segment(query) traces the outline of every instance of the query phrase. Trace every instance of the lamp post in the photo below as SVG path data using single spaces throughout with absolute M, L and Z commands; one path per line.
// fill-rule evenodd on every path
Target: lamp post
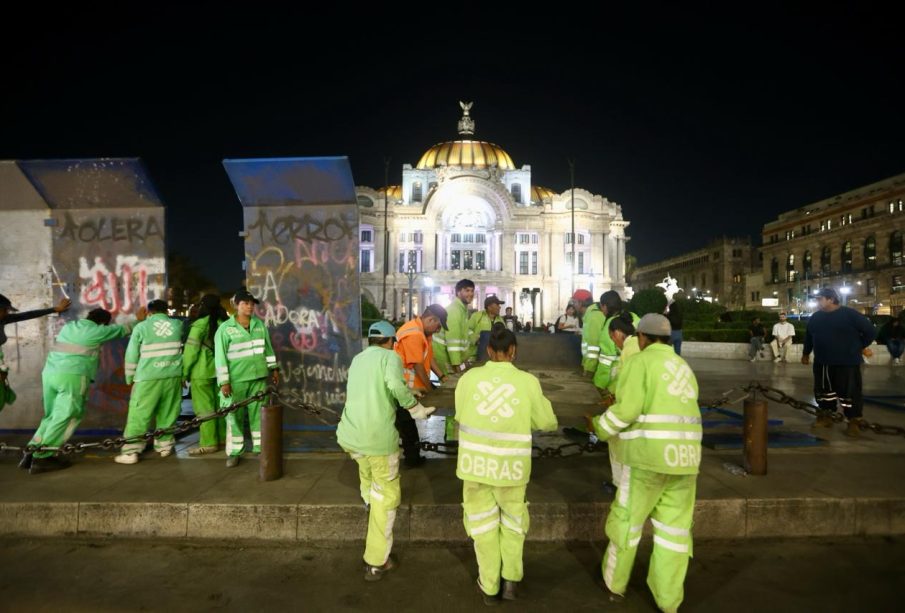
M 408 268 L 406 274 L 408 281 L 408 291 L 407 312 L 407 316 L 409 320 L 413 318 L 412 309 L 413 311 L 413 300 L 414 280 L 420 273 L 415 271 L 415 262 L 409 262 Z
M 387 279 L 389 264 L 389 241 L 388 218 L 388 173 L 390 161 L 390 157 L 385 157 L 384 160 L 385 179 L 384 184 L 384 246 L 383 269 L 382 299 L 381 304 L 381 311 L 385 317 L 387 313 Z
M 568 161 L 570 172 L 571 200 L 571 264 L 570 269 L 571 295 L 574 295 L 575 289 L 575 278 L 576 256 L 575 247 L 576 243 L 575 226 L 575 201 L 574 194 L 575 184 L 574 180 L 575 166 L 574 160 L 569 157 Z

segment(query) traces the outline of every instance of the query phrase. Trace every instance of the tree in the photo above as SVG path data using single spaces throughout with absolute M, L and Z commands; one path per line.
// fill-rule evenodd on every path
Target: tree
M 198 300 L 203 295 L 208 293 L 217 294 L 221 293 L 214 283 L 201 272 L 197 265 L 187 257 L 177 252 L 170 252 L 167 257 L 167 267 L 168 301 L 171 307 L 175 309 L 178 314 L 186 314 L 190 305 Z

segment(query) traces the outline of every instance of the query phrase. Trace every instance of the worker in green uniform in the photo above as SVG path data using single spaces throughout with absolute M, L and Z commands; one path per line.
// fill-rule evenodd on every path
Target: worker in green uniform
M 551 404 L 543 395 L 539 380 L 534 376 L 515 367 L 517 337 L 502 324 L 495 324 L 491 332 L 487 353 L 490 361 L 465 373 L 458 382 L 455 392 L 456 420 L 459 426 L 459 443 L 456 474 L 463 482 L 463 508 L 466 533 L 473 539 L 479 568 L 478 586 L 486 605 L 497 604 L 499 596 L 508 601 L 517 598 L 517 586 L 523 577 L 522 553 L 524 541 L 529 525 L 526 491 L 531 469 L 532 430 L 555 431 L 557 423 Z
M 624 465 L 617 492 L 606 522 L 606 532 L 609 543 L 602 562 L 602 573 L 612 601 L 619 601 L 625 593 L 645 521 L 650 517 L 653 525 L 653 545 L 647 582 L 660 609 L 665 612 L 677 611 L 684 597 L 683 584 L 692 550 L 691 530 L 701 452 L 702 425 L 698 402 L 698 386 L 694 375 L 687 363 L 675 354 L 670 344 L 670 324 L 663 315 L 647 314 L 638 322 L 637 331 L 641 352 L 628 360 L 619 376 L 615 403 L 603 414 L 593 419 L 594 430 L 601 440 L 619 437 L 619 451 Z
M 148 318 L 134 327 L 125 355 L 125 380 L 128 385 L 132 385 L 127 421 L 122 437 L 129 438 L 147 432 L 153 420 L 157 429 L 167 429 L 175 423 L 180 414 L 182 398 L 182 322 L 167 315 L 167 303 L 163 300 L 152 300 L 147 306 Z M 121 464 L 136 464 L 146 445 L 146 440 L 125 444 L 120 454 L 113 459 Z M 154 448 L 163 458 L 172 455 L 175 442 L 173 433 L 154 438 Z
M 474 299 L 475 284 L 467 279 L 461 279 L 455 286 L 456 297 L 446 309 L 448 314 L 446 330 L 441 329 L 432 336 L 432 344 L 435 358 L 438 364 L 445 374 L 453 374 L 465 370 L 469 345 L 468 320 L 468 306 Z
M 594 384 L 603 397 L 610 395 L 611 371 L 619 357 L 619 351 L 609 335 L 609 326 L 610 322 L 624 312 L 624 304 L 616 291 L 610 290 L 600 296 L 600 307 L 605 316 L 599 336 L 599 347 L 598 364 L 593 377 Z M 636 314 L 630 313 L 633 324 L 637 323 L 639 319 Z
M 627 360 L 640 353 L 640 349 L 631 313 L 625 312 L 609 320 L 608 329 L 609 338 L 614 344 L 619 354 L 618 360 L 612 364 L 610 376 L 610 384 L 608 389 L 611 393 L 603 402 L 607 408 L 612 405 L 616 398 L 615 394 L 620 372 L 624 367 Z M 607 442 L 611 469 L 612 481 L 603 485 L 610 493 L 615 492 L 621 479 L 622 465 L 618 439 L 611 437 Z M 589 431 L 594 431 L 592 426 Z
M 201 417 L 211 414 L 219 408 L 217 383 L 214 352 L 216 331 L 221 323 L 229 318 L 221 305 L 219 296 L 208 294 L 201 298 L 200 304 L 196 317 L 191 323 L 183 354 L 183 379 L 190 387 L 193 410 L 196 416 Z M 189 456 L 198 456 L 217 452 L 226 442 L 226 418 L 219 417 L 200 424 L 199 446 L 189 451 Z
M 434 411 L 434 407 L 425 407 L 418 402 L 403 378 L 403 362 L 393 347 L 396 331 L 388 321 L 377 321 L 368 330 L 369 347 L 353 359 L 348 372 L 347 399 L 337 431 L 337 442 L 359 464 L 360 494 L 369 511 L 368 527 L 364 556 L 366 581 L 380 580 L 395 564 L 390 556 L 393 542 L 393 527 L 401 496 L 399 476 L 399 436 L 395 427 L 397 404 L 410 412 L 413 419 L 424 419 Z
M 121 325 L 111 325 L 112 316 L 109 311 L 100 308 L 90 311 L 85 319 L 67 323 L 60 331 L 50 349 L 42 374 L 44 417 L 28 445 L 59 447 L 69 440 L 83 418 L 89 384 L 94 380 L 98 367 L 100 347 L 104 342 L 128 336 L 133 328 L 134 322 Z M 54 456 L 54 452 L 46 451 L 25 455 L 19 465 L 34 474 L 67 468 L 71 464 L 63 458 Z M 147 310 L 143 307 L 136 312 L 137 321 L 143 321 Z
M 506 303 L 493 294 L 485 298 L 484 303 L 484 310 L 473 313 L 469 319 L 467 324 L 469 336 L 469 346 L 466 356 L 466 360 L 470 362 L 476 361 L 479 342 L 482 332 L 489 332 L 495 323 L 505 323 L 500 315 L 500 306 Z
M 279 380 L 278 366 L 267 328 L 262 320 L 254 316 L 254 306 L 260 302 L 244 289 L 235 294 L 236 313 L 218 327 L 214 337 L 217 380 L 221 394 L 220 402 L 224 406 L 240 402 L 266 389 L 269 376 L 275 386 Z M 226 467 L 236 467 L 245 448 L 244 433 L 244 422 L 247 414 L 251 432 L 254 453 L 260 453 L 261 437 L 261 422 L 260 409 L 264 402 L 260 399 L 227 415 Z
M 595 303 L 585 306 L 591 299 L 586 299 L 579 303 L 579 310 L 582 315 L 582 342 L 581 346 L 582 356 L 582 367 L 585 378 L 593 379 L 599 364 L 601 337 L 606 316 L 602 303 Z

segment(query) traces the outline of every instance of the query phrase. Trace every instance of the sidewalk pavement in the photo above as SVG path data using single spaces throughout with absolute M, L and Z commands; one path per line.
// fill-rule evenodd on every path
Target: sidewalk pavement
M 342 453 L 329 451 L 288 456 L 283 479 L 265 483 L 257 480 L 258 461 L 250 455 L 235 469 L 225 469 L 223 455 L 188 458 L 195 435 L 179 442 L 178 457 L 160 458 L 149 451 L 138 465 L 115 465 L 111 453 L 80 457 L 71 469 L 33 476 L 15 468 L 16 458 L 9 453 L 0 457 L 0 535 L 57 536 L 65 535 L 319 541 L 359 541 L 364 539 L 367 516 L 358 493 L 357 466 Z M 795 409 L 770 403 L 770 418 L 784 420 L 775 430 L 817 434 L 823 442 L 813 447 L 770 449 L 767 476 L 738 476 L 727 471 L 723 463 L 740 464 L 742 452 L 705 449 L 699 478 L 694 533 L 698 539 L 905 534 L 905 437 L 864 433 L 861 439 L 849 439 L 841 434 L 842 426 L 817 432 L 810 430 L 812 418 Z M 528 538 L 533 541 L 602 540 L 604 520 L 612 497 L 602 487 L 610 474 L 605 452 L 567 458 L 535 459 L 528 493 L 532 523 Z M 461 484 L 455 476 L 455 460 L 437 457 L 420 468 L 402 471 L 402 504 L 397 515 L 395 537 L 402 541 L 464 543 L 461 505 Z M 810 369 L 799 364 L 743 363 L 712 360 L 690 360 L 702 386 L 701 397 L 707 399 L 756 379 L 806 401 L 812 399 Z M 584 382 L 572 372 L 547 372 L 543 380 L 563 426 L 578 424 L 583 413 L 597 410 Z M 865 369 L 865 394 L 888 395 L 905 391 L 905 369 L 885 366 Z M 891 425 L 905 425 L 905 411 L 867 404 L 864 413 L 869 420 Z M 435 441 L 442 430 L 442 418 L 431 418 L 422 431 L 423 437 Z M 564 442 L 557 436 L 538 437 L 541 446 Z

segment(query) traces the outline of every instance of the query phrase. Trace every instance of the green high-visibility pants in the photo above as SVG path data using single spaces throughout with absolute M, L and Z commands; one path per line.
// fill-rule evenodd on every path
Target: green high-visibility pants
M 212 413 L 219 408 L 219 393 L 215 378 L 191 380 L 191 394 L 193 410 L 196 416 L 201 417 Z M 217 447 L 226 441 L 226 420 L 222 416 L 202 423 L 200 427 L 199 447 Z
M 244 429 L 245 419 L 247 415 L 253 442 L 253 452 L 259 453 L 261 444 L 261 419 L 260 410 L 265 400 L 261 399 L 230 413 L 226 417 L 226 454 L 232 456 L 240 456 L 244 450 Z M 221 406 L 228 406 L 242 401 L 266 389 L 268 379 L 262 378 L 251 381 L 245 381 L 231 384 L 232 396 L 228 398 L 221 396 Z
M 393 543 L 393 530 L 396 514 L 401 498 L 401 489 L 399 475 L 399 452 L 384 456 L 368 456 L 350 452 L 351 457 L 357 462 L 359 469 L 360 493 L 365 504 L 370 505 L 365 551 L 363 558 L 366 565 L 381 566 L 386 562 L 391 552 Z
M 153 421 L 158 429 L 171 427 L 179 417 L 182 399 L 181 377 L 169 377 L 171 378 L 138 381 L 133 384 L 130 398 L 127 421 L 123 435 L 126 439 L 148 432 Z M 154 439 L 154 448 L 157 452 L 172 449 L 175 443 L 173 434 L 169 434 Z M 122 454 L 140 454 L 145 448 L 146 442 L 143 440 L 123 445 Z
M 503 487 L 492 486 L 470 481 L 463 481 L 463 501 L 464 523 L 467 534 L 473 539 L 478 566 L 480 587 L 487 594 L 493 596 L 499 592 L 501 579 L 517 582 L 523 579 L 523 547 L 529 524 L 529 515 L 525 496 L 526 485 Z
M 650 517 L 653 527 L 653 549 L 650 561 L 647 583 L 659 608 L 664 611 L 676 611 L 684 598 L 684 583 L 689 559 L 692 555 L 692 537 L 691 532 L 696 492 L 697 475 L 671 475 L 649 471 L 624 465 L 616 496 L 606 521 L 606 532 L 609 542 L 602 561 L 602 570 L 605 583 L 612 593 L 624 594 L 627 586 L 645 521 Z
M 31 445 L 44 445 L 58 447 L 66 443 L 80 423 L 84 413 L 89 382 L 87 376 L 83 375 L 42 373 L 44 416 L 36 432 L 29 443 Z M 52 456 L 54 452 L 35 452 L 34 458 L 44 458 Z

